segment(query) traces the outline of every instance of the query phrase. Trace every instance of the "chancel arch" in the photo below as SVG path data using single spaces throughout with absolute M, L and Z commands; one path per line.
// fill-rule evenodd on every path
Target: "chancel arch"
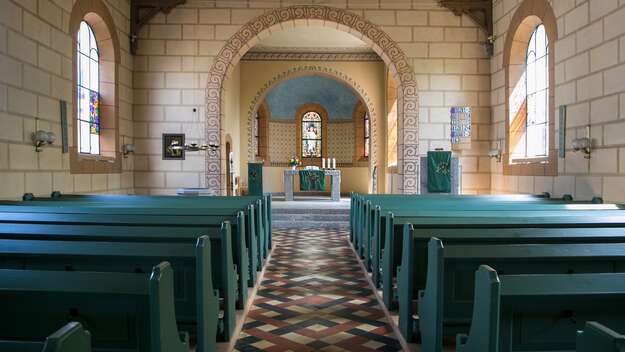
M 398 122 L 401 137 L 397 147 L 400 160 L 398 164 L 398 174 L 402 181 L 400 189 L 403 193 L 415 193 L 419 192 L 418 175 L 419 170 L 418 133 L 418 96 L 415 75 L 403 50 L 378 26 L 356 14 L 345 10 L 331 7 L 302 5 L 276 9 L 253 19 L 233 34 L 218 54 L 210 70 L 207 84 L 206 115 L 207 124 L 206 135 L 207 142 L 219 144 L 223 140 L 222 111 L 223 84 L 241 58 L 253 45 L 271 34 L 291 27 L 306 26 L 314 26 L 329 27 L 349 33 L 369 44 L 387 65 L 398 83 Z M 207 154 L 206 163 L 206 184 L 209 188 L 224 191 L 224 157 L 218 149 Z

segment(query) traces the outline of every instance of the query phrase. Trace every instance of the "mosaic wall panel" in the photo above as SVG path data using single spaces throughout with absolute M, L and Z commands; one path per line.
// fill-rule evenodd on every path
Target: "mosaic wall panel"
M 350 122 L 345 122 L 341 123 L 330 123 L 328 130 L 328 157 L 336 158 L 337 162 L 344 163 L 349 163 L 353 161 L 355 146 L 354 147 L 355 139 L 354 123 Z
M 287 162 L 289 158 L 296 154 L 296 142 L 295 127 L 294 123 L 275 122 L 271 121 L 269 122 L 268 149 L 269 160 L 273 162 Z

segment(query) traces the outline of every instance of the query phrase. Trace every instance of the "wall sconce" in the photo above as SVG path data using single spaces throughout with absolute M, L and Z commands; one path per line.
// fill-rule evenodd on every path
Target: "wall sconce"
M 494 159 L 492 158 L 496 159 L 496 162 L 501 162 L 502 154 L 500 146 L 498 141 L 497 147 L 493 149 L 489 150 L 488 154 L 489 158 Z
M 574 151 L 576 152 L 580 151 L 584 153 L 584 158 L 589 159 L 590 159 L 591 155 L 591 151 L 592 143 L 590 136 L 590 126 L 586 126 L 586 137 L 578 138 L 574 139 L 572 142 L 572 146 Z
M 126 144 L 123 144 L 122 147 L 122 154 L 124 158 L 127 158 L 130 153 L 134 154 L 135 150 L 135 145 L 130 143 Z
M 37 130 L 37 131 L 31 134 L 31 138 L 35 147 L 35 151 L 40 152 L 42 147 L 46 145 L 47 144 L 53 144 L 56 140 L 56 136 L 53 132 L 49 132 L 42 130 Z
M 485 53 L 488 57 L 492 57 L 494 53 L 494 47 L 495 39 L 496 39 L 494 35 L 490 35 L 485 42 L 482 42 L 482 45 Z
M 170 148 L 173 150 L 182 150 L 192 152 L 204 150 L 209 150 L 213 152 L 219 149 L 219 145 L 215 144 L 204 144 L 200 145 L 196 143 L 192 143 L 183 145 L 180 145 L 178 141 L 172 141 L 171 145 L 170 143 Z

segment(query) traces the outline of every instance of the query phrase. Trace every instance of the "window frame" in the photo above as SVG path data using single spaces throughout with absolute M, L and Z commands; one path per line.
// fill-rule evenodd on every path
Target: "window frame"
M 78 137 L 77 135 L 78 151 L 81 155 L 96 156 L 101 155 L 100 149 L 101 141 L 101 116 L 100 75 L 101 75 L 99 62 L 100 54 L 95 33 L 91 25 L 87 21 L 81 21 L 79 30 L 77 34 L 77 44 L 76 49 L 77 61 L 77 81 L 76 79 L 77 102 L 80 102 L 82 90 L 89 94 L 89 101 L 94 93 L 97 97 L 97 107 L 98 111 L 97 121 L 83 120 L 82 111 L 78 103 L 76 118 Z M 82 142 L 82 129 L 81 127 L 83 123 L 89 124 L 89 139 L 88 146 L 89 152 L 84 152 Z M 86 83 L 87 86 L 83 86 L 83 82 L 80 62 L 83 57 L 88 61 L 88 73 L 89 77 Z M 87 31 L 88 40 L 87 53 L 81 48 L 81 39 L 84 24 Z M 93 89 L 92 81 L 93 77 L 91 75 L 93 72 L 91 65 L 96 65 L 97 73 L 97 90 Z M 97 135 L 97 152 L 93 152 L 93 147 L 92 134 Z M 95 50 L 97 58 L 93 59 L 91 51 Z M 91 132 L 95 124 L 97 133 Z M 88 107 L 91 108 L 91 103 Z
M 511 157 L 512 164 L 533 163 L 548 162 L 549 154 L 549 86 L 549 76 L 550 72 L 549 65 L 549 41 L 544 24 L 540 23 L 534 29 L 532 33 L 526 50 L 525 61 L 525 95 L 524 101 L 526 118 L 525 119 L 524 150 L 524 155 L 517 158 Z M 528 131 L 530 127 L 543 125 L 545 137 L 544 148 L 544 154 L 540 154 L 532 155 L 528 154 L 528 147 L 530 143 Z M 531 124 L 530 113 L 530 97 L 539 95 L 541 92 L 545 92 L 545 111 L 544 122 Z M 530 91 L 529 77 L 528 73 L 532 64 L 537 67 L 539 61 L 544 58 L 545 69 L 544 72 L 546 76 L 538 78 L 546 81 L 545 87 L 541 89 L 536 89 Z M 533 51 L 535 56 L 539 45 L 546 44 L 544 54 L 539 57 L 534 57 L 532 62 L 530 62 L 530 56 Z M 545 41 L 541 44 L 534 40 L 534 48 L 531 47 L 533 41 L 536 37 L 538 32 L 541 27 L 544 32 L 544 37 Z M 535 78 L 534 87 L 538 84 L 539 79 Z
M 71 129 L 69 151 L 70 174 L 118 174 L 122 172 L 122 159 L 119 133 L 119 66 L 121 62 L 121 51 L 115 23 L 106 4 L 101 0 L 76 0 L 73 6 L 69 21 L 69 30 L 72 40 L 72 85 L 71 104 L 72 110 L 68 121 Z M 78 91 L 77 87 L 78 79 L 78 50 L 77 43 L 80 26 L 83 21 L 89 25 L 93 32 L 99 52 L 99 84 L 100 106 L 100 154 L 92 154 L 80 153 L 78 137 Z
M 513 16 L 505 39 L 503 55 L 503 66 L 505 77 L 505 116 L 504 123 L 505 135 L 492 141 L 492 147 L 499 145 L 503 146 L 501 162 L 504 175 L 527 176 L 555 176 L 558 172 L 558 157 L 555 134 L 555 106 L 554 102 L 555 88 L 555 38 L 557 38 L 557 28 L 555 15 L 548 2 L 544 0 L 525 0 L 520 5 Z M 525 70 L 527 49 L 532 36 L 539 25 L 544 25 L 548 47 L 548 54 L 547 65 L 548 70 L 547 105 L 546 119 L 548 128 L 547 133 L 547 153 L 546 157 L 512 158 L 512 150 L 521 137 L 525 132 L 527 113 L 521 109 L 515 110 L 519 107 L 518 90 L 518 82 Z M 523 100 L 523 107 L 526 108 L 526 102 Z M 513 126 L 510 121 L 516 122 Z M 526 93 L 524 88 L 522 93 Z

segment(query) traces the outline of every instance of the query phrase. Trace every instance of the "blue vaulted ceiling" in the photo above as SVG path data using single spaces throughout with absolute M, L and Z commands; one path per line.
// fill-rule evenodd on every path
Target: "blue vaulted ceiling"
M 272 89 L 266 96 L 266 102 L 269 108 L 272 119 L 278 119 L 282 120 L 293 119 L 299 107 L 307 103 L 316 103 L 321 105 L 327 110 L 330 120 L 346 120 L 351 119 L 354 108 L 359 99 L 350 88 L 339 82 L 333 79 L 321 76 L 303 76 L 284 81 Z

